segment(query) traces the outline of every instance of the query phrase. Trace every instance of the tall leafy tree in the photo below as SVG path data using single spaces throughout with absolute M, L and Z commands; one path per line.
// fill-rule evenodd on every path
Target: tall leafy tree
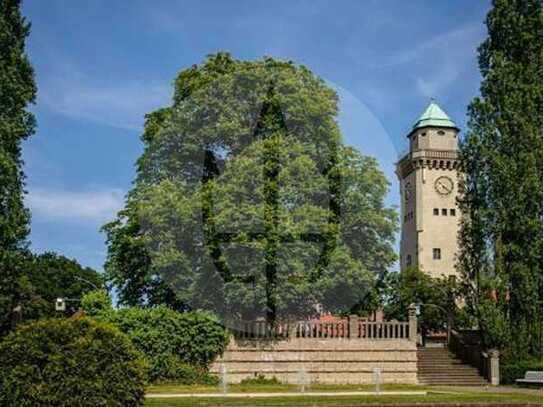
M 249 318 L 264 316 L 271 322 L 279 316 L 311 313 L 317 302 L 334 311 L 345 311 L 346 304 L 354 306 L 365 298 L 375 282 L 375 276 L 386 271 L 395 259 L 392 244 L 396 227 L 396 213 L 383 204 L 388 183 L 374 160 L 344 146 L 336 123 L 337 95 L 305 67 L 268 58 L 258 61 L 239 61 L 224 53 L 210 56 L 203 64 L 181 72 L 177 78 L 173 107 L 149 115 L 143 140 L 147 147 L 138 162 L 138 175 L 135 187 L 129 194 L 126 207 L 117 220 L 105 226 L 110 248 L 106 267 L 111 281 L 120 288 L 120 299 L 128 304 L 169 302 L 173 297 L 177 306 L 206 307 L 225 314 Z
M 56 312 L 54 306 L 55 300 L 60 297 L 70 300 L 68 314 L 75 312 L 81 305 L 80 301 L 84 294 L 91 291 L 103 288 L 105 282 L 102 274 L 89 267 L 84 267 L 74 260 L 52 252 L 46 252 L 41 254 L 29 257 L 25 265 L 25 276 L 32 289 L 31 294 L 24 304 L 23 315 L 25 319 L 34 319 L 55 316 Z
M 27 109 L 29 104 L 34 102 L 36 95 L 36 88 L 33 69 L 25 52 L 25 43 L 30 31 L 30 25 L 20 13 L 20 0 L 0 0 L 0 7 L 0 330 L 5 330 L 11 323 L 13 312 L 21 303 L 26 284 L 21 276 L 21 269 L 25 257 L 20 251 L 25 248 L 27 235 L 29 230 L 29 214 L 23 203 L 24 187 L 23 161 L 21 155 L 21 143 L 35 131 L 35 118 Z
M 450 328 L 460 329 L 466 327 L 466 316 L 462 309 L 458 307 L 455 302 L 459 292 L 456 280 L 444 277 L 434 278 L 417 268 L 408 268 L 399 273 L 388 273 L 384 282 L 381 294 L 383 301 L 383 311 L 387 319 L 406 320 L 410 304 L 416 304 L 419 308 L 420 314 L 418 319 L 424 341 L 427 333 L 434 332 L 443 332 Z
M 510 353 L 518 357 L 543 354 L 542 337 L 543 309 L 543 2 L 539 0 L 495 0 L 487 17 L 488 37 L 479 48 L 479 65 L 482 76 L 481 95 L 473 100 L 469 109 L 469 132 L 460 149 L 465 172 L 464 195 L 460 202 L 464 213 L 461 234 L 461 250 L 459 262 L 465 276 L 468 304 L 478 318 L 488 346 L 507 347 Z

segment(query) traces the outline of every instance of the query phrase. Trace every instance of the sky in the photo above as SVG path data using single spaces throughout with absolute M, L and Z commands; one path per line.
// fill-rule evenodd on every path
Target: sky
M 480 79 L 475 51 L 486 35 L 484 20 L 490 6 L 489 0 L 436 1 L 432 0 L 251 0 L 133 1 L 27 0 L 23 3 L 23 13 L 33 25 L 26 49 L 35 69 L 38 88 L 37 102 L 32 108 L 38 120 L 37 133 L 24 144 L 25 171 L 27 175 L 27 205 L 32 211 L 31 246 L 36 252 L 55 251 L 78 260 L 81 264 L 102 270 L 107 250 L 100 227 L 115 217 L 134 178 L 136 160 L 143 150 L 140 138 L 145 113 L 171 104 L 174 79 L 179 71 L 201 62 L 208 54 L 226 50 L 238 59 L 257 59 L 266 55 L 289 60 L 305 65 L 338 91 L 341 111 L 338 120 L 346 143 L 377 158 L 392 186 L 386 203 L 399 206 L 398 183 L 394 174 L 394 163 L 407 146 L 405 135 L 432 97 L 464 131 L 467 105 L 478 92 Z

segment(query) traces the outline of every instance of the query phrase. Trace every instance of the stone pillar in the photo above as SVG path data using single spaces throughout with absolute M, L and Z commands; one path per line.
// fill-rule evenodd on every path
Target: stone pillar
M 488 352 L 489 358 L 489 377 L 492 386 L 498 386 L 500 383 L 499 350 L 493 349 Z
M 296 339 L 297 327 L 297 322 L 295 321 L 290 321 L 288 324 L 288 338 L 289 340 Z
M 408 311 L 409 333 L 409 340 L 416 343 L 417 341 L 417 322 L 416 309 L 416 305 L 412 303 L 409 307 Z
M 348 319 L 349 327 L 349 338 L 352 339 L 357 339 L 358 337 L 358 316 L 356 315 L 349 315 Z

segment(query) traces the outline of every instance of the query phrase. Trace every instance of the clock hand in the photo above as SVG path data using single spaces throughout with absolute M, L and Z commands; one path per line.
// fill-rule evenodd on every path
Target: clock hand
M 442 187 L 445 191 L 450 193 L 452 190 L 452 188 L 447 187 L 443 182 L 439 181 L 437 181 L 437 184 Z

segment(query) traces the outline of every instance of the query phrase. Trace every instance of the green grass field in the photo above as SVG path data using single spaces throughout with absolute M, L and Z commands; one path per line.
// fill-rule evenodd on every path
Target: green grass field
M 339 395 L 331 397 L 313 397 L 309 396 L 289 397 L 249 398 L 170 398 L 158 399 L 148 398 L 145 407 L 231 407 L 237 406 L 272 407 L 303 407 L 337 407 L 375 405 L 402 405 L 406 406 L 423 405 L 452 405 L 459 406 L 480 405 L 491 406 L 538 405 L 543 406 L 543 391 L 537 392 L 517 392 L 502 390 L 502 392 L 486 391 L 482 389 L 465 390 L 426 388 L 421 386 L 395 385 L 386 385 L 382 387 L 382 391 L 420 391 L 425 390 L 429 392 L 427 396 L 405 395 L 355 396 L 341 396 L 340 391 L 372 391 L 374 386 L 346 385 L 314 385 L 307 391 L 323 391 L 328 392 L 337 391 Z M 148 394 L 158 394 L 217 393 L 219 388 L 208 386 L 181 386 L 173 385 L 167 385 L 153 386 L 147 389 Z M 233 385 L 228 388 L 229 393 L 261 393 L 294 392 L 298 391 L 298 386 L 278 385 Z
M 248 385 L 228 385 L 228 393 L 270 393 L 293 392 L 299 392 L 300 388 L 296 385 L 274 384 L 252 384 Z M 164 384 L 160 385 L 147 387 L 147 393 L 159 393 L 163 394 L 182 393 L 218 393 L 222 391 L 216 386 L 185 386 L 173 384 Z M 376 386 L 368 385 L 336 385 L 314 384 L 306 388 L 306 392 L 351 391 L 373 391 Z M 427 389 L 422 386 L 406 385 L 382 385 L 380 390 L 397 391 L 422 391 Z
M 543 405 L 543 397 L 514 394 L 494 394 L 431 394 L 423 396 L 341 396 L 324 398 L 320 397 L 304 397 L 294 398 L 278 397 L 262 399 L 224 399 L 189 398 L 185 399 L 148 399 L 145 404 L 146 407 L 230 407 L 237 406 L 274 407 L 300 407 L 304 406 L 311 407 L 338 407 L 374 405 L 443 405 L 467 406 L 472 405 L 484 405 L 493 406 L 506 405 L 510 406 Z

